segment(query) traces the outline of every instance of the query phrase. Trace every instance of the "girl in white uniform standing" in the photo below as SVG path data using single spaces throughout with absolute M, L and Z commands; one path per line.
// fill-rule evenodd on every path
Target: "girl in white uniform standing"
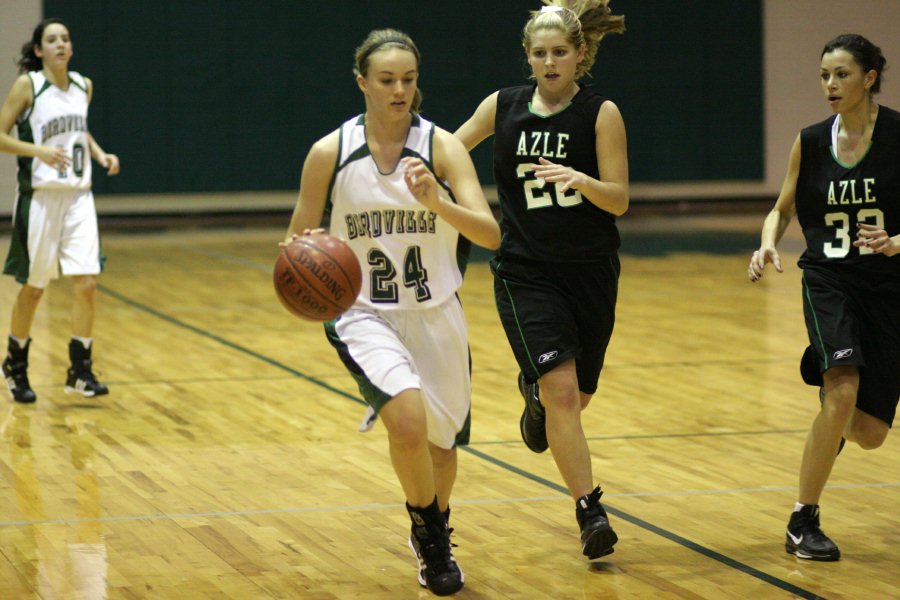
M 386 29 L 372 31 L 356 52 L 356 81 L 365 98 L 366 110 L 314 144 L 304 163 L 299 196 L 287 239 L 319 227 L 327 211 L 329 232 L 348 241 L 364 269 L 362 292 L 351 310 L 325 325 L 328 338 L 359 385 L 360 392 L 387 428 L 392 463 L 404 493 L 412 525 L 409 543 L 418 560 L 418 582 L 438 595 L 450 595 L 463 587 L 464 578 L 450 550 L 448 521 L 450 493 L 456 476 L 457 445 L 468 443 L 470 410 L 471 374 L 465 319 L 456 292 L 461 283 L 470 241 L 492 249 L 499 245 L 499 227 L 489 209 L 471 161 L 461 141 L 417 114 L 421 97 L 417 88 L 420 55 L 413 41 L 402 32 Z
M 78 73 L 67 70 L 73 51 L 68 27 L 58 19 L 46 19 L 36 27 L 31 40 L 23 45 L 19 66 L 20 74 L 0 110 L 0 151 L 18 155 L 18 194 L 13 222 L 13 231 L 4 273 L 14 276 L 22 286 L 13 305 L 7 356 L 2 366 L 7 385 L 15 401 L 27 403 L 37 400 L 27 375 L 30 333 L 36 309 L 48 283 L 61 273 L 73 279 L 72 338 L 69 345 L 70 367 L 67 374 L 64 391 L 89 396 L 108 394 L 108 388 L 97 380 L 92 369 L 92 333 L 96 300 L 96 276 L 102 271 L 97 217 L 91 187 L 91 157 L 112 175 L 119 173 L 119 160 L 115 155 L 104 152 L 88 131 L 87 114 L 92 92 L 92 82 Z M 18 132 L 18 140 L 9 134 L 15 124 Z

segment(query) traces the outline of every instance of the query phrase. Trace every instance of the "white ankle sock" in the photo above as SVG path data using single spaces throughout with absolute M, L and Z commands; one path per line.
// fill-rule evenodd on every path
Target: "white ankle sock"
M 20 349 L 24 349 L 30 339 L 30 335 L 23 340 L 14 336 L 10 334 L 8 339 L 15 341 L 19 348 Z
M 90 349 L 92 342 L 93 338 L 86 337 L 72 336 L 72 339 L 79 341 L 83 345 L 85 349 Z

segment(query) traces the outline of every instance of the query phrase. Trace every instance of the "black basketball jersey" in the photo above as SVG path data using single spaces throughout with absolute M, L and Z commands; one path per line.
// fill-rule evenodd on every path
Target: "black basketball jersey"
M 595 261 L 617 251 L 620 241 L 614 216 L 591 203 L 576 190 L 560 191 L 561 184 L 547 183 L 537 178 L 527 165 L 539 163 L 539 156 L 552 162 L 569 166 L 594 178 L 600 178 L 597 160 L 595 128 L 598 112 L 605 99 L 583 85 L 569 105 L 553 115 L 543 116 L 531 112 L 531 102 L 535 88 L 535 84 L 503 89 L 498 92 L 494 139 L 494 170 L 501 209 L 502 239 L 498 255 L 544 261 L 579 262 Z
M 900 234 L 900 113 L 881 105 L 873 131 L 871 146 L 863 158 L 853 166 L 840 163 L 832 144 L 832 128 L 837 115 L 801 130 L 801 160 L 795 199 L 798 219 L 808 246 L 799 260 L 799 266 L 828 265 L 843 271 L 877 274 L 882 277 L 900 277 L 900 258 L 874 254 L 868 248 L 854 248 L 858 222 L 876 224 L 892 235 Z

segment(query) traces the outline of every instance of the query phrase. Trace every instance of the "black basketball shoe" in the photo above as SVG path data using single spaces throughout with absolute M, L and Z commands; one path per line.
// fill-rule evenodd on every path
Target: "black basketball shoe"
M 820 406 L 824 407 L 824 402 L 825 396 L 824 387 L 819 387 L 819 394 Z M 837 453 L 839 455 L 845 446 L 846 440 L 844 437 L 842 437 L 839 446 Z
M 2 370 L 9 391 L 15 401 L 21 403 L 33 403 L 36 399 L 36 394 L 31 388 L 27 375 L 28 359 L 28 353 L 30 346 L 30 337 L 26 343 L 24 348 L 20 348 L 17 342 L 10 338 L 8 348 L 8 354 L 2 364 Z
M 409 546 L 418 561 L 418 583 L 438 596 L 445 596 L 453 594 L 463 588 L 465 578 L 451 551 L 450 534 L 446 519 L 439 509 L 436 498 L 431 506 L 424 508 L 415 508 L 407 504 L 412 523 Z
M 606 513 L 599 500 L 603 493 L 598 485 L 592 492 L 580 498 L 576 503 L 576 517 L 581 531 L 582 553 L 591 560 L 610 554 L 614 552 L 613 546 L 617 543 L 618 539 L 610 524 Z
M 86 348 L 79 340 L 71 339 L 69 346 L 69 353 L 71 365 L 67 372 L 67 377 L 64 390 L 67 394 L 78 393 L 86 397 L 105 395 L 109 393 L 108 387 L 98 381 L 92 370 L 91 348 Z
M 820 526 L 818 505 L 806 505 L 799 511 L 793 512 L 788 523 L 786 534 L 785 549 L 787 553 L 792 554 L 799 558 L 818 561 L 836 561 L 840 559 L 840 552 L 836 545 L 825 535 Z
M 539 387 L 537 382 L 530 384 L 526 383 L 524 373 L 520 372 L 518 376 L 518 387 L 525 401 L 525 406 L 520 421 L 520 433 L 525 444 L 532 452 L 541 453 L 547 450 L 549 446 L 546 433 L 546 417 L 545 410 L 539 399 Z

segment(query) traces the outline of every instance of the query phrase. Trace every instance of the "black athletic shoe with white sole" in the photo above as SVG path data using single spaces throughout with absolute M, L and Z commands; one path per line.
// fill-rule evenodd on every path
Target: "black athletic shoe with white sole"
M 418 561 L 418 583 L 438 596 L 448 596 L 462 589 L 465 578 L 451 551 L 450 534 L 446 518 L 440 511 L 436 497 L 432 505 L 424 508 L 417 508 L 406 505 L 412 521 L 411 534 L 409 540 L 409 546 Z
M 802 559 L 818 561 L 836 561 L 840 559 L 840 552 L 838 548 L 820 528 L 819 505 L 806 505 L 799 511 L 792 513 L 787 528 L 785 546 L 786 552 Z

